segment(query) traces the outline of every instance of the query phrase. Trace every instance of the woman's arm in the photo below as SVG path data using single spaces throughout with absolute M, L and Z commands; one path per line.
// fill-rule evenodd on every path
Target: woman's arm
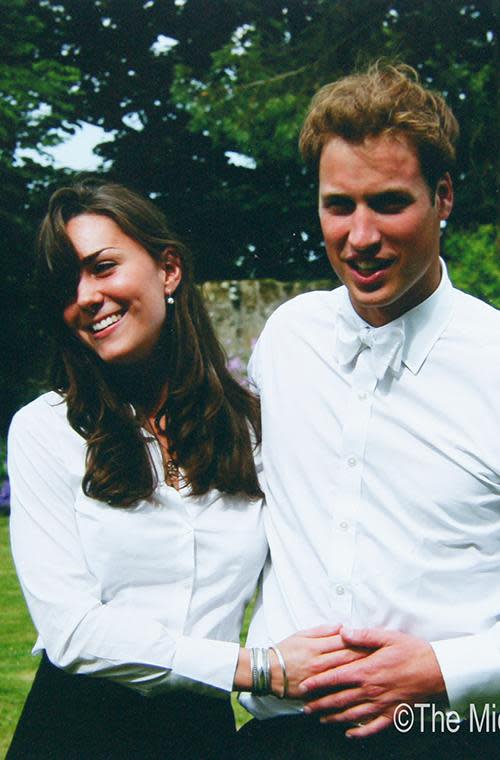
M 116 604 L 113 598 L 103 603 L 100 582 L 90 571 L 80 537 L 74 508 L 80 476 L 73 464 L 76 450 L 84 457 L 84 443 L 67 424 L 64 406 L 53 406 L 43 397 L 16 414 L 9 433 L 9 471 L 12 488 L 11 536 L 13 556 L 29 610 L 41 639 L 41 644 L 54 664 L 72 673 L 85 673 L 109 678 L 144 692 L 200 682 L 220 689 L 231 690 L 239 649 L 238 643 L 183 636 L 174 637 L 163 624 L 141 609 L 140 590 L 137 605 Z M 175 597 L 166 597 L 165 604 L 175 604 Z

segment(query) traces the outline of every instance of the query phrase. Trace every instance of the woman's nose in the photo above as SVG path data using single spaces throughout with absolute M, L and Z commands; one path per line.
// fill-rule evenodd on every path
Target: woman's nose
M 98 309 L 103 300 L 103 297 L 97 280 L 91 276 L 83 273 L 78 284 L 76 303 L 82 310 L 94 312 Z

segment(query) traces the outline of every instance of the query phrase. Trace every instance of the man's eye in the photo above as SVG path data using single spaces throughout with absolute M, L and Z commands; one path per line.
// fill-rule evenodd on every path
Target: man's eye
M 370 205 L 374 211 L 383 214 L 396 214 L 401 213 L 410 205 L 412 201 L 405 197 L 398 197 L 396 198 L 382 198 L 373 200 Z
M 327 199 L 324 204 L 324 207 L 332 213 L 336 215 L 349 215 L 353 213 L 355 207 L 353 202 L 352 202 L 347 199 Z

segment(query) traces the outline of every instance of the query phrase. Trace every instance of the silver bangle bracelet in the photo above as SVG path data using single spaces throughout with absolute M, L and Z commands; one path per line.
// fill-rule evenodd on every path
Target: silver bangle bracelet
M 252 693 L 258 696 L 265 696 L 271 694 L 271 674 L 270 667 L 269 650 L 266 648 L 255 647 L 250 649 L 250 664 L 252 680 Z
M 269 648 L 269 650 L 272 650 L 275 654 L 278 660 L 279 665 L 281 669 L 283 681 L 283 686 L 282 693 L 278 696 L 281 700 L 287 696 L 288 688 L 288 679 L 286 669 L 285 661 L 282 654 L 280 650 L 277 646 L 273 644 Z
M 258 676 L 256 664 L 255 652 L 255 648 L 250 648 L 250 665 L 252 684 L 252 694 L 255 690 L 258 680 Z

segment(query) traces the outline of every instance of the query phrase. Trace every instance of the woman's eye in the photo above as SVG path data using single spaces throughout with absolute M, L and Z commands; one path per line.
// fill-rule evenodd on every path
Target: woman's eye
M 115 261 L 103 261 L 101 262 L 96 262 L 94 266 L 94 271 L 96 275 L 105 274 L 109 272 L 115 265 Z

